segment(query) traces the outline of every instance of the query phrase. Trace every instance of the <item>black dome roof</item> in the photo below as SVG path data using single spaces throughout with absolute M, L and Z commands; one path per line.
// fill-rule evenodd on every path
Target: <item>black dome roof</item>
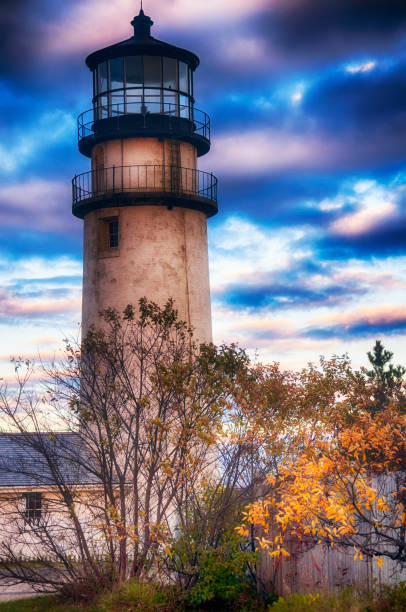
M 150 29 L 153 24 L 152 20 L 141 10 L 131 23 L 134 27 L 134 34 L 131 38 L 91 53 L 86 59 L 87 66 L 92 70 L 99 64 L 108 59 L 125 56 L 152 55 L 176 58 L 187 63 L 193 71 L 199 64 L 199 58 L 193 53 L 187 50 L 177 47 L 156 39 L 151 36 Z

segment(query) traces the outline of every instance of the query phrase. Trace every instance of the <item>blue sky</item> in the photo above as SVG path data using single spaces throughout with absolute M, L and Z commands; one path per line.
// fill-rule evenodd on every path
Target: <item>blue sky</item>
M 152 33 L 155 37 L 195 51 L 202 61 L 195 77 L 196 105 L 210 114 L 212 121 L 212 151 L 200 161 L 200 169 L 213 171 L 219 177 L 219 215 L 209 221 L 209 235 L 214 341 L 237 341 L 265 361 L 280 360 L 285 367 L 298 367 L 323 355 L 349 353 L 356 363 L 364 363 L 366 352 L 378 337 L 395 352 L 398 362 L 405 358 L 406 218 L 406 3 L 402 0 L 196 0 L 145 0 L 144 9 L 155 22 Z M 89 52 L 131 36 L 130 21 L 140 7 L 130 0 L 68 0 L 62 4 L 44 0 L 17 0 L 0 8 L 1 81 L 0 166 L 1 239 L 0 244 L 0 329 L 2 340 L 0 372 L 7 373 L 9 355 L 48 356 L 61 349 L 63 337 L 77 334 L 80 321 L 82 223 L 71 215 L 70 181 L 73 175 L 88 170 L 89 161 L 78 153 L 76 142 L 76 116 L 91 105 L 91 76 L 83 61 Z

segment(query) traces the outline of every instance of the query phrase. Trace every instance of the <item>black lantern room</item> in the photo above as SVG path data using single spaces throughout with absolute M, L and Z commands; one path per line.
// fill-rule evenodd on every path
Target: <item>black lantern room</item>
M 199 59 L 194 53 L 158 40 L 152 37 L 150 32 L 153 21 L 141 10 L 131 23 L 134 28 L 134 35 L 129 39 L 97 51 L 87 56 L 86 63 L 93 74 L 93 108 L 79 116 L 79 150 L 89 157 L 93 146 L 99 142 L 111 139 L 144 136 L 158 136 L 189 141 L 197 147 L 198 156 L 207 153 L 210 147 L 210 122 L 208 116 L 194 107 L 193 80 L 194 71 L 199 64 Z

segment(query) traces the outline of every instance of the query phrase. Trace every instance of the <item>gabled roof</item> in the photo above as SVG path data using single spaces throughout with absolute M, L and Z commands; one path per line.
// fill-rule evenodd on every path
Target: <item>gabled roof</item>
M 25 434 L 7 433 L 0 433 L 0 487 L 17 487 L 54 486 L 59 481 L 73 485 L 96 484 L 97 480 L 94 474 L 85 467 L 90 464 L 79 434 L 67 432 L 45 433 L 34 432 Z

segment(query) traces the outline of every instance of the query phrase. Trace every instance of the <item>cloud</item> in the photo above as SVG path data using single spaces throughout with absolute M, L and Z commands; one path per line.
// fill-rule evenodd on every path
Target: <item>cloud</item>
M 45 231 L 66 231 L 70 228 L 75 227 L 78 223 L 72 218 L 71 209 L 71 188 L 68 182 L 39 179 L 33 179 L 26 182 L 16 182 L 0 187 L 0 205 L 2 209 L 2 226 L 23 227 Z
M 398 218 L 400 212 L 398 202 L 403 194 L 404 186 L 395 183 L 391 186 L 380 185 L 376 181 L 370 180 L 358 180 L 352 187 L 352 193 L 347 193 L 347 203 L 352 204 L 353 210 L 337 218 L 330 225 L 329 230 L 333 233 L 346 236 L 358 236 L 369 232 L 385 223 L 391 222 L 394 218 Z M 336 200 L 339 205 L 336 210 L 340 211 L 345 205 L 345 198 L 341 194 Z M 320 206 L 325 210 L 335 210 L 333 202 L 328 205 L 325 201 Z
M 130 23 L 134 15 L 136 8 L 132 0 L 116 0 L 114 4 L 106 0 L 88 0 L 83 2 L 72 4 L 69 11 L 61 19 L 50 24 L 47 29 L 47 38 L 46 47 L 49 52 L 65 53 L 96 49 L 124 38 L 129 38 L 133 32 Z M 220 3 L 216 0 L 174 0 L 168 3 L 163 3 L 158 0 L 150 0 L 145 10 L 157 23 L 152 32 L 153 36 L 160 38 L 160 28 L 169 27 L 199 29 L 204 25 L 221 23 L 223 27 L 235 20 L 240 20 L 270 6 L 269 0 L 253 0 L 249 2 L 242 0 L 229 0 Z
M 250 65 L 254 62 L 262 62 L 265 54 L 266 54 L 266 48 L 264 42 L 256 38 L 250 37 L 236 36 L 230 40 L 228 38 L 221 43 L 221 48 L 222 56 L 221 61 L 226 63 L 230 66 L 234 65 L 241 70 L 241 64 Z
M 366 129 L 371 129 L 369 136 L 379 137 L 379 142 L 386 138 L 390 144 L 397 142 L 396 133 L 392 133 L 397 125 L 404 124 L 404 112 L 406 101 L 406 63 L 403 55 L 392 58 L 389 54 L 386 59 L 378 65 L 373 62 L 368 62 L 364 64 L 352 64 L 343 71 L 340 67 L 326 71 L 308 87 L 302 108 L 308 118 L 312 117 L 316 121 L 318 126 L 341 132 L 343 128 L 360 132 Z
M 406 212 L 405 203 L 406 179 L 403 172 L 399 172 L 385 182 L 362 177 L 348 178 L 342 181 L 336 193 L 332 196 L 320 199 L 307 199 L 307 206 L 309 211 L 317 209 L 322 215 L 318 222 L 320 231 L 316 247 L 323 258 L 345 260 L 352 257 L 393 253 L 405 251 L 405 244 L 400 237 L 406 226 Z
M 261 279 L 265 275 L 281 273 L 309 256 L 309 247 L 302 241 L 304 233 L 302 228 L 286 229 L 277 231 L 266 228 L 244 219 L 235 217 L 230 217 L 209 230 L 209 234 L 212 290 L 214 295 L 220 295 L 231 285 L 240 284 L 251 285 L 254 279 Z
M 263 130 L 241 131 L 224 134 L 216 137 L 213 143 L 210 158 L 210 166 L 216 168 L 216 172 L 227 175 L 235 174 L 247 176 L 251 175 L 291 170 L 314 169 L 331 162 L 332 152 L 330 145 L 325 139 L 315 135 L 277 130 L 261 129 Z M 204 162 L 205 167 L 208 162 Z
M 28 299 L 24 297 L 17 297 L 5 291 L 0 291 L 0 316 L 3 324 L 5 319 L 10 322 L 15 322 L 22 317 L 29 318 L 47 318 L 51 315 L 59 315 L 71 312 L 78 312 L 80 308 L 81 302 L 80 296 L 73 300 L 72 297 L 57 300 L 53 299 L 49 301 L 42 298 L 35 300 Z
M 389 305 L 382 305 L 371 308 L 365 308 L 350 312 L 337 315 L 327 315 L 317 318 L 310 322 L 310 326 L 305 333 L 306 336 L 318 338 L 328 338 L 335 337 L 340 338 L 355 339 L 358 337 L 375 337 L 381 334 L 406 334 L 406 313 L 404 307 Z
M 386 268 L 378 270 L 376 264 L 374 271 L 360 263 L 352 262 L 350 267 L 341 261 L 320 261 L 317 250 L 317 236 L 302 226 L 279 229 L 270 229 L 233 216 L 209 231 L 212 297 L 218 302 L 234 309 L 254 312 L 255 310 L 272 311 L 299 310 L 324 307 L 333 308 L 353 301 L 367 295 L 375 289 L 377 281 L 392 289 L 406 286 Z
M 8 136 L 8 140 L 12 142 L 11 146 L 9 145 L 0 145 L 0 173 L 7 174 L 13 173 L 17 169 L 22 168 L 36 156 L 58 144 L 63 143 L 73 143 L 76 135 L 76 119 L 69 113 L 60 109 L 56 109 L 43 113 L 39 116 L 34 118 L 29 126 L 25 125 L 23 129 L 15 130 L 9 129 Z
M 405 24 L 406 6 L 403 0 L 284 0 L 170 1 L 146 0 L 146 10 L 155 21 L 153 35 L 197 52 L 203 61 L 195 80 L 197 105 L 208 111 L 213 121 L 212 152 L 198 163 L 219 176 L 220 214 L 209 222 L 210 254 L 215 340 L 239 341 L 253 351 L 258 348 L 263 359 L 277 359 L 300 365 L 320 353 L 344 352 L 352 337 L 351 351 L 367 350 L 371 337 L 358 325 L 372 326 L 361 317 L 384 304 L 403 305 L 405 286 L 406 179 L 402 174 L 406 101 Z M 0 91 L 0 108 L 7 121 L 0 133 L 0 171 L 5 176 L 0 189 L 1 223 L 0 283 L 2 287 L 4 352 L 35 352 L 38 334 L 52 337 L 62 325 L 66 336 L 80 318 L 79 310 L 64 310 L 70 301 L 78 303 L 81 283 L 81 222 L 71 216 L 70 178 L 74 173 L 87 170 L 89 162 L 75 152 L 75 114 L 90 105 L 90 75 L 83 62 L 86 53 L 132 35 L 130 21 L 138 8 L 128 0 L 56 3 L 49 0 L 16 0 L 12 7 L 0 7 L 3 80 Z M 391 320 L 375 319 L 376 325 L 388 325 L 383 335 L 403 350 Z M 339 319 L 343 312 L 360 314 L 351 322 Z M 354 336 L 341 328 L 354 325 Z
M 322 287 L 315 287 L 312 275 L 302 276 L 298 279 L 293 279 L 289 282 L 290 273 L 285 280 L 282 275 L 274 279 L 270 279 L 265 285 L 260 282 L 253 284 L 241 284 L 236 286 L 230 285 L 222 296 L 222 300 L 237 308 L 262 308 L 267 307 L 271 309 L 275 308 L 279 310 L 323 305 L 329 307 L 343 303 L 366 293 L 366 289 L 354 283 L 340 284 L 327 283 Z
M 3 288 L 0 292 L 0 323 L 8 322 L 13 324 L 22 319 L 27 321 L 38 320 L 56 324 L 62 318 L 73 313 L 78 316 L 80 308 L 82 276 L 81 263 L 66 257 L 50 259 L 45 259 L 38 257 L 15 260 L 2 256 L 0 260 L 0 284 Z
M 281 56 L 297 65 L 314 62 L 318 63 L 325 62 L 326 58 L 331 62 L 333 58 L 345 57 L 372 47 L 376 49 L 384 48 L 389 44 L 394 45 L 403 35 L 406 22 L 406 6 L 403 0 L 367 0 L 328 0 L 285 0 L 274 7 L 270 6 L 269 10 L 257 19 L 257 26 L 262 35 L 270 41 L 270 46 L 278 49 Z
M 360 64 L 353 64 L 349 65 L 346 67 L 346 71 L 352 74 L 355 74 L 361 72 L 367 72 L 375 68 L 376 66 L 376 62 L 374 61 L 370 61 Z
M 388 202 L 382 202 L 372 207 L 365 203 L 361 203 L 360 208 L 356 212 L 345 215 L 331 224 L 330 229 L 333 233 L 344 235 L 355 236 L 365 233 L 378 226 L 384 220 L 394 215 L 398 210 L 395 204 Z

